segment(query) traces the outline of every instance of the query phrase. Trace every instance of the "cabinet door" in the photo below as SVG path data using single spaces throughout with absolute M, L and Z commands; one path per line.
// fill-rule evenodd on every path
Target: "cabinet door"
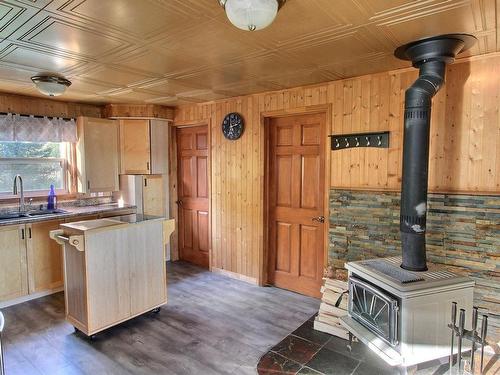
M 166 302 L 167 295 L 166 284 L 166 265 L 164 261 L 163 234 L 163 221 L 156 221 L 145 225 L 130 225 L 128 230 L 129 232 L 127 244 L 129 253 L 130 267 L 130 300 L 131 314 L 135 315 L 151 309 Z
M 3 301 L 23 296 L 28 294 L 27 260 L 26 255 L 26 243 L 25 239 L 26 233 L 24 225 L 15 225 L 0 228 L 0 301 Z
M 163 180 L 162 176 L 144 176 L 143 181 L 143 213 L 146 215 L 161 216 L 165 216 L 164 190 Z
M 149 120 L 120 120 L 120 136 L 121 174 L 150 174 L 151 167 L 150 162 L 150 131 Z
M 156 120 L 150 120 L 151 148 L 151 174 L 168 174 L 168 152 L 169 148 L 168 143 L 168 134 L 169 128 L 168 121 L 154 119 Z
M 63 286 L 62 257 L 62 247 L 49 237 L 49 231 L 59 229 L 59 225 L 64 221 L 55 220 L 30 224 L 26 226 L 27 236 L 27 248 L 28 270 L 29 292 L 32 293 L 50 290 Z
M 129 229 L 118 229 L 86 232 L 85 236 L 86 284 L 87 289 L 88 319 L 89 331 L 94 332 L 130 317 L 130 261 L 128 253 L 129 242 L 125 232 Z
M 87 193 L 90 192 L 109 192 L 119 190 L 119 183 L 118 179 L 119 171 L 118 127 L 118 123 L 113 120 L 100 119 L 84 117 L 80 117 L 78 120 L 79 139 L 77 147 L 77 161 L 79 173 L 79 192 Z

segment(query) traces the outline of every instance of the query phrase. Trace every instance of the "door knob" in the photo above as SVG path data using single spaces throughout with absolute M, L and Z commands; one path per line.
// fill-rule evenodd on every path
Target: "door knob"
M 316 216 L 318 217 L 314 217 L 313 216 L 312 221 L 316 221 L 320 223 L 324 223 L 325 221 L 325 217 L 323 216 Z

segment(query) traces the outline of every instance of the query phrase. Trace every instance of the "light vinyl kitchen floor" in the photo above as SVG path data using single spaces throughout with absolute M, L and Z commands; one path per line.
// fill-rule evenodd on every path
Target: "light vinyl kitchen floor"
M 168 303 L 159 314 L 149 313 L 101 333 L 94 342 L 74 333 L 73 327 L 64 321 L 64 297 L 61 293 L 7 308 L 3 310 L 6 320 L 6 328 L 3 338 L 5 347 L 6 375 L 55 374 L 231 374 L 255 374 L 259 358 L 278 342 L 312 316 L 319 309 L 319 300 L 275 288 L 262 288 L 212 273 L 182 262 L 168 264 Z

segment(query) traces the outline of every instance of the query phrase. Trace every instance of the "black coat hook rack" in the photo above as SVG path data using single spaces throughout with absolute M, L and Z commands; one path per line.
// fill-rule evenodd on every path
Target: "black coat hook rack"
M 389 130 L 384 132 L 367 133 L 349 134 L 330 135 L 331 141 L 331 150 L 338 150 L 350 148 L 364 147 L 389 148 Z

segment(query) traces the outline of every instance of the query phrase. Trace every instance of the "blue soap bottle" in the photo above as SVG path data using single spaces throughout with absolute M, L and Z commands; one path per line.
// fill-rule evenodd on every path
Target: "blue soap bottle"
M 57 199 L 57 197 L 55 193 L 54 185 L 50 185 L 50 191 L 48 197 L 47 204 L 47 208 L 48 210 L 52 210 L 56 209 Z

